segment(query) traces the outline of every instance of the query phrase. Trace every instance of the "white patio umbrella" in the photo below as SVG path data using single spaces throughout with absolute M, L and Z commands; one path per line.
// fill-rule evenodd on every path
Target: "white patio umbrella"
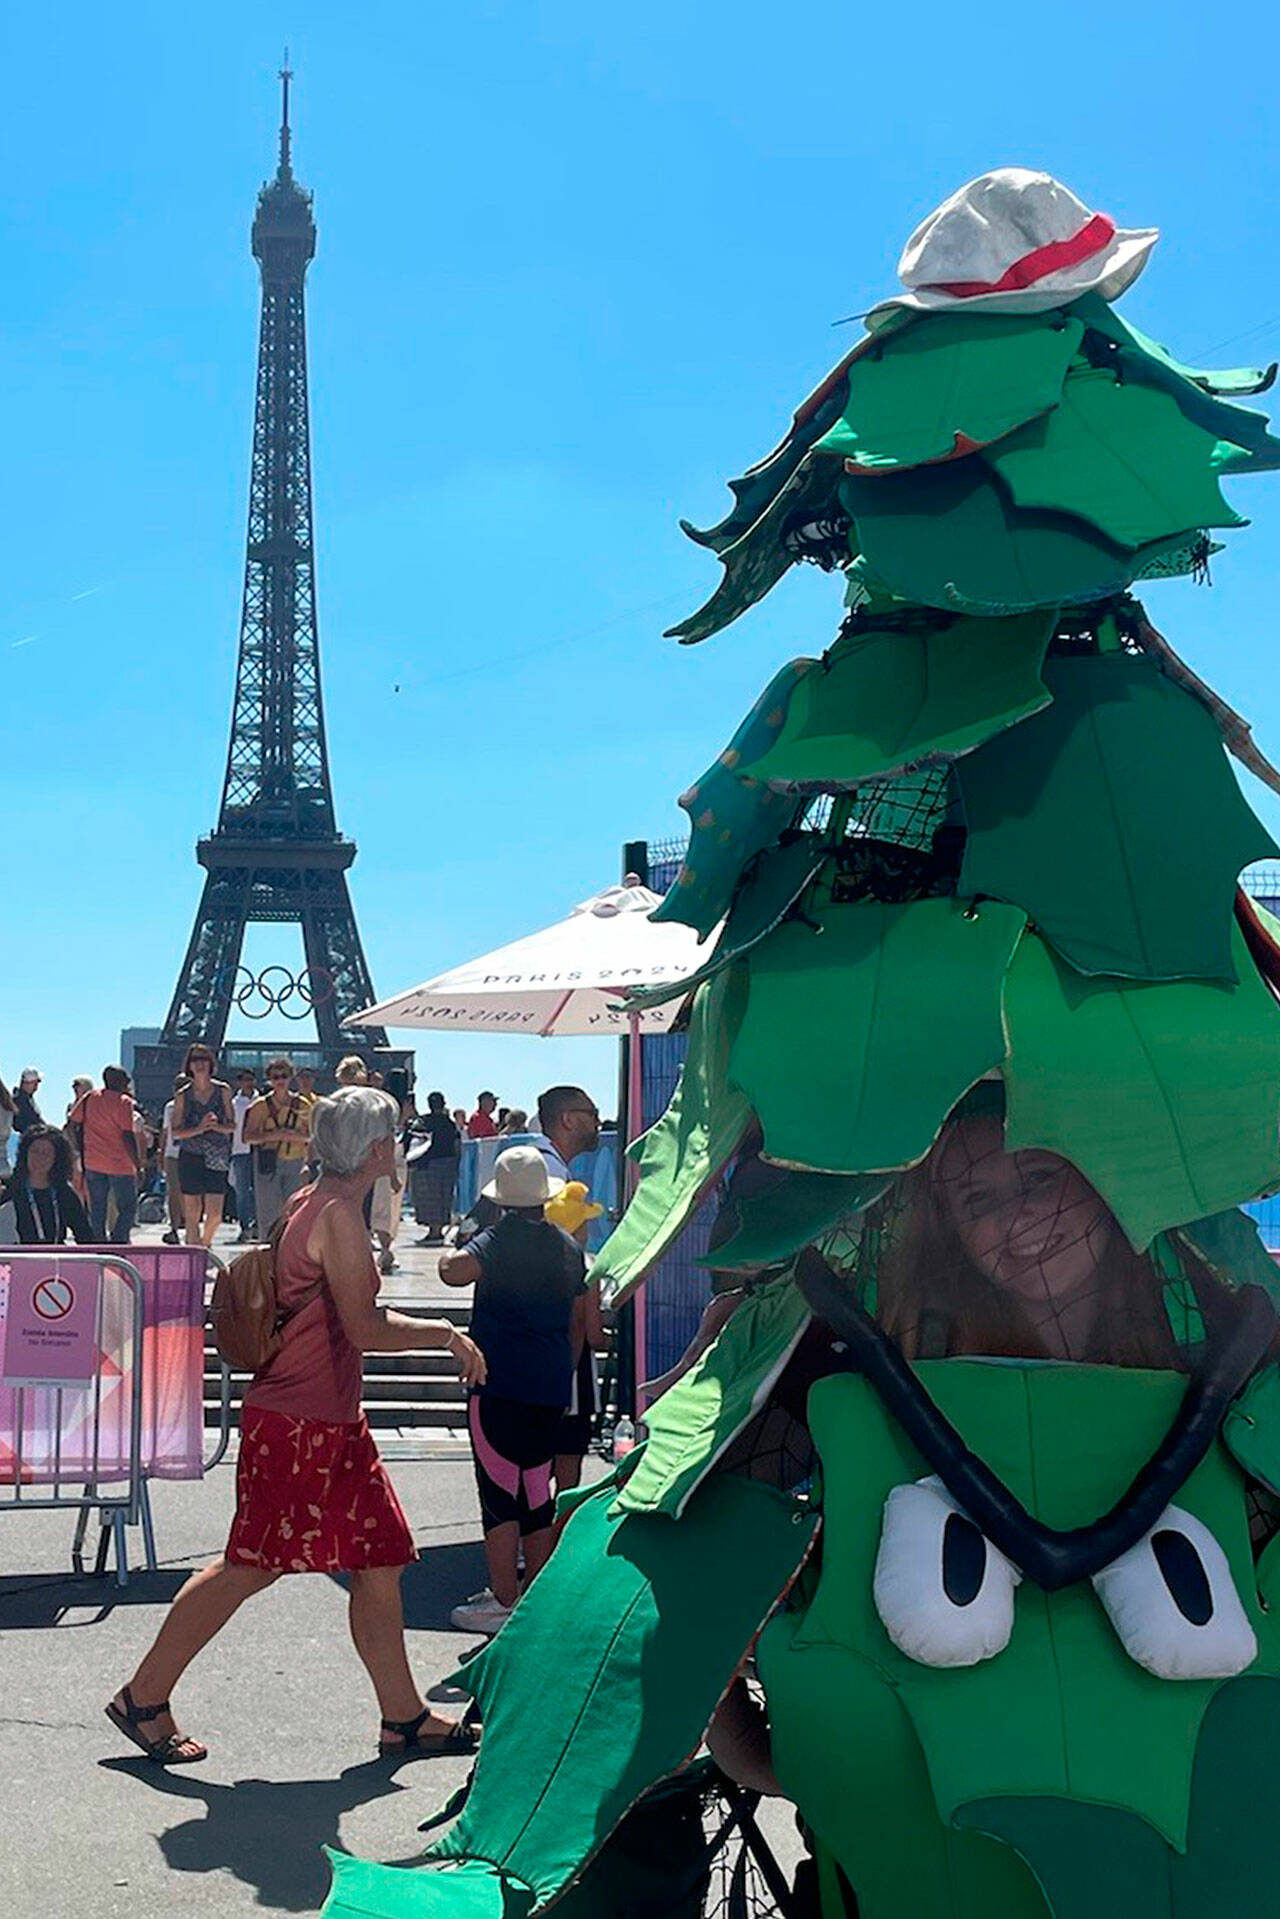
M 565 919 L 348 1017 L 348 1027 L 372 1023 L 414 1028 L 499 1031 L 549 1036 L 650 1034 L 669 1030 L 680 1007 L 676 1000 L 632 1016 L 615 1010 L 622 990 L 674 981 L 692 974 L 707 954 L 692 929 L 676 924 L 654 923 L 650 916 L 661 898 L 632 878 L 577 905 Z
M 677 1000 L 633 1014 L 615 1010 L 622 989 L 676 981 L 694 973 L 710 949 L 710 943 L 700 947 L 694 930 L 678 924 L 654 923 L 650 917 L 661 898 L 630 874 L 625 881 L 579 904 L 565 919 L 348 1017 L 343 1024 L 518 1033 L 545 1037 L 594 1035 L 629 1039 L 627 1139 L 633 1141 L 642 1129 L 642 1036 L 669 1031 L 680 1008 Z M 644 1310 L 636 1314 L 636 1377 L 645 1376 Z

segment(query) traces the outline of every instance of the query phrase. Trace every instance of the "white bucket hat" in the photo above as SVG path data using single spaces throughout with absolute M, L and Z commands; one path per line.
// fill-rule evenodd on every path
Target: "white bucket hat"
M 482 1189 L 482 1196 L 504 1207 L 533 1208 L 541 1205 L 561 1191 L 566 1183 L 563 1179 L 549 1176 L 543 1155 L 536 1146 L 514 1146 L 501 1153 L 495 1161 L 493 1180 Z
M 908 291 L 879 304 L 866 317 L 873 329 L 905 309 L 926 312 L 946 310 L 1035 313 L 1066 304 L 1092 291 L 1112 302 L 1136 279 L 1159 235 L 1156 229 L 1121 230 L 1106 214 L 1095 213 L 1050 174 L 1021 168 L 1001 168 L 980 176 L 957 191 L 919 225 L 903 251 L 897 270 Z

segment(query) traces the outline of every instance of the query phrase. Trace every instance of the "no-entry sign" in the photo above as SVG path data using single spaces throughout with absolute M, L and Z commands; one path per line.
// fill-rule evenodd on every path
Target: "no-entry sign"
M 0 1382 L 8 1386 L 84 1386 L 92 1381 L 97 1367 L 97 1327 L 100 1268 L 93 1259 L 20 1258 L 0 1256 Z

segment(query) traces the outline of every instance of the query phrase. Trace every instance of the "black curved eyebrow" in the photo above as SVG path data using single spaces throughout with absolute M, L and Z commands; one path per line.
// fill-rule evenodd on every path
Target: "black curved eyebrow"
M 1231 1296 L 1235 1312 L 1225 1311 L 1215 1336 L 1205 1349 L 1166 1434 L 1114 1507 L 1087 1526 L 1059 1531 L 1034 1518 L 998 1476 L 970 1450 L 891 1339 L 849 1295 L 820 1252 L 810 1246 L 801 1254 L 795 1269 L 796 1284 L 813 1311 L 847 1346 L 848 1369 L 864 1374 L 882 1402 L 950 1492 L 993 1545 L 1045 1591 L 1055 1591 L 1091 1577 L 1134 1545 L 1149 1531 L 1209 1449 L 1230 1404 L 1263 1357 L 1276 1332 L 1277 1314 L 1264 1289 L 1250 1283 Z

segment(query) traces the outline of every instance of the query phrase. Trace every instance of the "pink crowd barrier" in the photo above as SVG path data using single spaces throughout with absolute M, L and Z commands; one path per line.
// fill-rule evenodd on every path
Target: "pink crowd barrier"
M 127 1247 L 69 1248 L 65 1250 L 123 1256 L 140 1273 L 143 1285 L 142 1394 L 142 1470 L 151 1478 L 181 1480 L 202 1478 L 204 1325 L 207 1258 L 202 1248 L 131 1245 Z M 28 1388 L 22 1392 L 22 1434 L 17 1434 L 18 1391 L 0 1385 L 0 1484 L 11 1482 L 20 1453 L 22 1483 L 37 1484 L 79 1478 L 98 1484 L 129 1477 L 131 1402 L 131 1297 L 122 1285 L 104 1289 L 98 1364 L 101 1392 Z

